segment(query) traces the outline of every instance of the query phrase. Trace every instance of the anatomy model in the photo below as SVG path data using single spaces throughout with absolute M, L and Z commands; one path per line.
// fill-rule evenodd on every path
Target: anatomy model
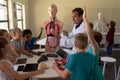
M 94 24 L 94 28 L 93 29 L 100 32 L 104 32 L 104 27 L 105 25 L 101 16 L 102 16 L 102 13 L 98 13 L 98 18 L 99 19 L 95 20 Z

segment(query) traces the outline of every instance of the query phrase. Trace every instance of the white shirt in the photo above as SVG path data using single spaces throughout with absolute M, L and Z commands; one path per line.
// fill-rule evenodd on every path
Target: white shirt
M 12 78 L 14 77 L 11 77 L 11 76 L 0 69 L 0 80 L 12 80 L 16 80 Z M 3 61 L 8 63 L 9 64 L 11 68 L 13 68 L 12 63 L 10 61 L 6 60 L 1 60 L 0 62 L 4 62 Z
M 68 48 L 72 48 L 73 46 L 73 42 L 72 38 L 73 38 L 75 34 L 80 33 L 84 33 L 86 31 L 85 26 L 85 24 L 83 20 L 82 22 L 78 28 L 76 30 L 75 27 L 76 29 L 76 24 L 74 24 L 73 28 L 71 33 L 67 34 L 69 35 L 67 36 L 62 35 L 60 41 L 60 46 L 63 47 Z

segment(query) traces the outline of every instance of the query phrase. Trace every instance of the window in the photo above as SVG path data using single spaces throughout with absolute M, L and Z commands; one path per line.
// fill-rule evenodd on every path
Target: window
M 0 0 L 0 29 L 4 29 L 8 30 L 9 28 L 9 21 L 8 16 L 9 18 L 8 13 L 8 4 L 7 0 Z
M 23 29 L 23 6 L 21 4 L 17 3 L 15 4 L 16 8 L 16 15 L 17 23 L 17 27 L 20 27 L 18 28 Z

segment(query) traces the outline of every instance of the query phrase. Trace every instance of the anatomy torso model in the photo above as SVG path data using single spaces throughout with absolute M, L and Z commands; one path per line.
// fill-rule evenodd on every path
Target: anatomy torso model
M 45 21 L 44 26 L 45 26 L 46 34 L 47 38 L 45 48 L 47 53 L 48 52 L 55 52 L 56 49 L 60 47 L 59 42 L 60 44 L 60 34 L 63 24 L 63 22 L 59 21 L 56 16 L 57 10 L 57 8 L 55 4 L 53 4 L 49 7 L 48 11 L 50 18 L 49 20 Z

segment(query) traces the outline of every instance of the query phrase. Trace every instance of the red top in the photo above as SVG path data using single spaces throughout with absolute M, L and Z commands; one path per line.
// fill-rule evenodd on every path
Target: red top
M 58 24 L 56 23 L 53 24 L 50 22 L 46 25 L 45 30 L 46 28 L 47 41 L 48 45 L 53 48 L 57 47 L 59 43 L 59 39 L 55 36 L 58 34 L 60 34 L 60 29 Z
M 108 32 L 107 33 L 106 38 L 106 42 L 109 42 L 109 44 L 113 44 L 114 42 L 114 38 L 115 28 L 110 28 Z

